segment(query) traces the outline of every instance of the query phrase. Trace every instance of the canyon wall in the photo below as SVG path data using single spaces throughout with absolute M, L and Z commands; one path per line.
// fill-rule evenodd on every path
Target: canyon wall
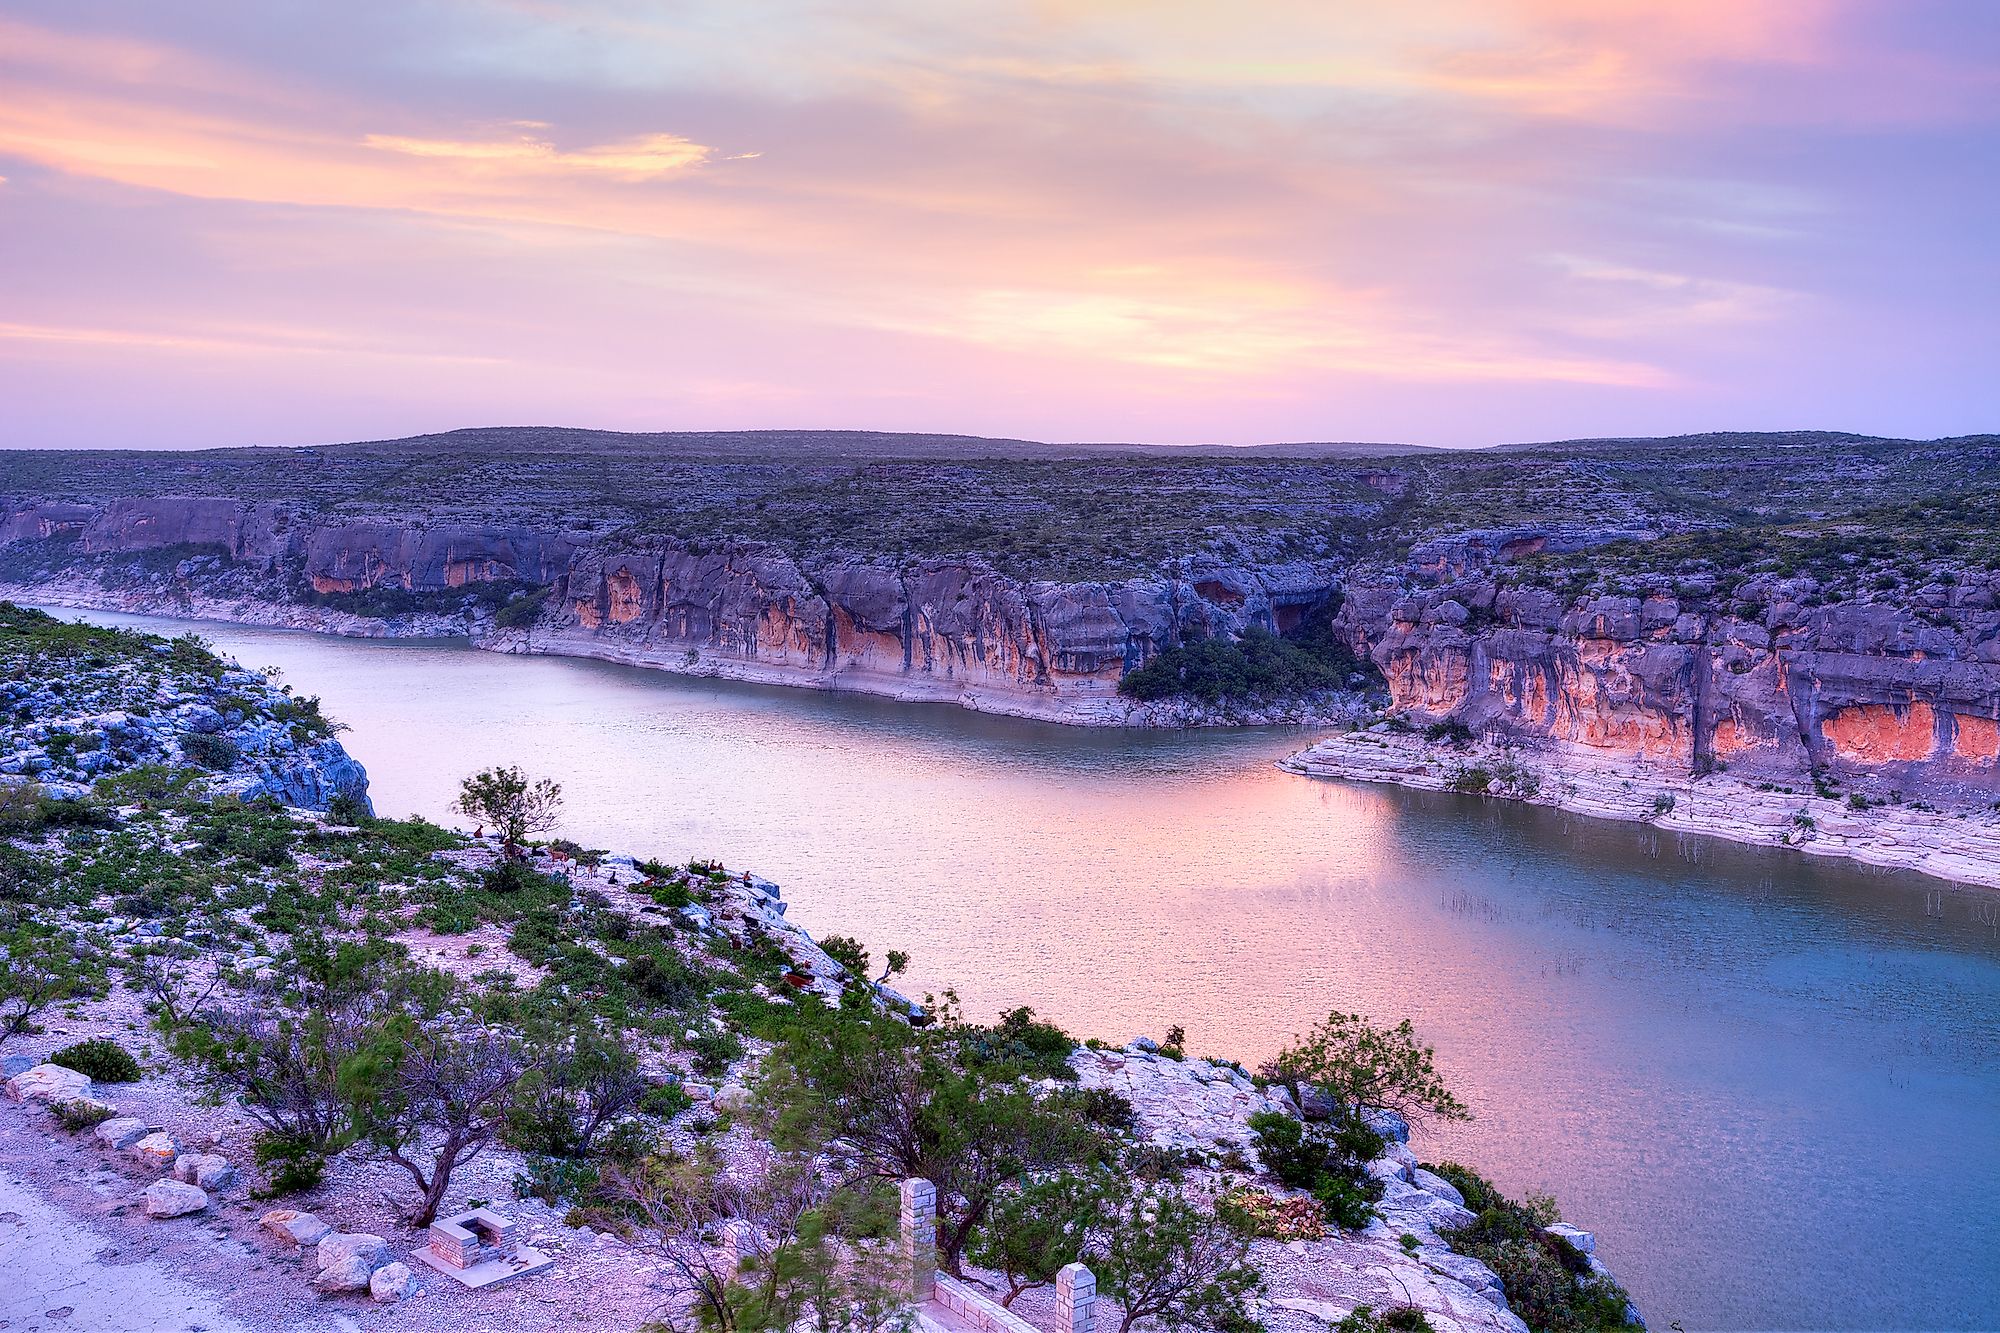
M 1771 580 L 1744 585 L 1726 609 L 1664 595 L 1566 600 L 1547 590 L 1474 577 L 1425 588 L 1387 582 L 1350 587 L 1336 625 L 1383 670 L 1395 709 L 1416 724 L 1458 721 L 1483 737 L 1565 749 L 1576 755 L 1694 774 L 1725 768 L 1741 777 L 1787 784 L 1832 783 L 1865 796 L 1991 802 L 2000 792 L 2000 590 L 1983 576 L 1921 593 L 1908 607 L 1847 600 L 1813 606 L 1813 579 Z
M 2000 791 L 2000 582 L 1984 569 L 1890 602 L 1822 599 L 1813 578 L 1750 579 L 1725 600 L 1670 596 L 1570 598 L 1527 581 L 1511 560 L 1579 542 L 1574 533 L 1504 532 L 1418 543 L 1402 562 L 1349 580 L 1331 563 L 1236 566 L 1190 559 L 1152 578 L 1068 582 L 1020 580 L 972 558 L 897 561 L 857 554 L 797 556 L 769 543 L 618 537 L 437 521 L 325 518 L 285 506 L 210 499 L 130 499 L 95 505 L 22 500 L 0 508 L 0 578 L 16 595 L 369 634 L 465 634 L 493 650 L 587 656 L 734 679 L 869 692 L 1073 723 L 1158 722 L 1115 692 L 1120 676 L 1170 644 L 1259 626 L 1283 632 L 1342 597 L 1335 627 L 1382 670 L 1393 710 L 1419 725 L 1456 720 L 1485 737 L 1691 774 L 1720 768 L 1785 785 L 1829 780 L 1867 794 L 1993 801 Z M 531 616 L 494 612 L 524 586 L 541 590 Z
M 968 558 L 893 561 L 842 553 L 801 559 L 769 543 L 584 537 L 519 527 L 315 518 L 282 507 L 213 500 L 131 499 L 99 506 L 17 501 L 0 516 L 6 583 L 17 595 L 361 633 L 414 634 L 464 633 L 495 650 L 587 656 L 734 679 L 868 692 L 1067 722 L 1103 724 L 1145 720 L 1116 690 L 1123 672 L 1184 638 L 1290 627 L 1335 596 L 1336 572 L 1327 565 L 1229 566 L 1194 561 L 1156 578 L 1093 582 L 1022 581 Z M 531 623 L 501 623 L 490 605 L 453 594 L 516 582 L 545 590 Z M 383 592 L 414 594 L 400 602 L 380 599 Z

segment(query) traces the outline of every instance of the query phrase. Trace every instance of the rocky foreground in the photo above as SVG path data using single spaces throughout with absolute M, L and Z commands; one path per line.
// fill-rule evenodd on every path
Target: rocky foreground
M 423 823 L 368 818 L 359 769 L 344 768 L 332 735 L 277 738 L 305 704 L 196 644 L 67 625 L 13 612 L 5 631 L 36 650 L 8 659 L 13 754 L 39 753 L 31 768 L 51 786 L 11 778 L 4 807 L 5 1016 L 25 1019 L 0 1051 L 9 1102 L 0 1106 L 0 1197 L 25 1200 L 2 1215 L 11 1266 L 0 1315 L 18 1326 L 118 1327 L 102 1289 L 126 1285 L 148 1328 L 324 1329 L 630 1329 L 663 1313 L 658 1254 L 593 1228 L 554 1160 L 506 1138 L 483 1147 L 451 1179 L 446 1210 L 478 1203 L 503 1209 L 554 1267 L 496 1288 L 468 1290 L 408 1261 L 422 1239 L 405 1228 L 408 1182 L 379 1151 L 339 1151 L 319 1179 L 282 1181 L 264 1124 L 178 1046 L 215 995 L 280 1006 L 320 941 L 343 940 L 493 1004 L 540 994 L 610 1016 L 639 1091 L 620 1124 L 660 1152 L 754 1165 L 770 1152 L 756 1108 L 770 1022 L 795 1009 L 857 998 L 925 1024 L 933 1013 L 840 962 L 788 920 L 777 885 L 706 862 L 676 868 L 557 843 L 517 863 L 497 845 Z M 1420 1310 L 1436 1333 L 1526 1329 L 1497 1274 L 1453 1241 L 1476 1218 L 1457 1186 L 1419 1162 L 1397 1117 L 1376 1116 L 1383 1149 L 1365 1168 L 1380 1194 L 1364 1227 L 1317 1222 L 1318 1202 L 1269 1178 L 1247 1123 L 1256 1112 L 1297 1115 L 1289 1093 L 1232 1063 L 1189 1058 L 1143 1038 L 1121 1047 L 1077 1046 L 1037 1095 L 1068 1086 L 1105 1093 L 1131 1113 L 1125 1141 L 1171 1167 L 1200 1198 L 1231 1190 L 1303 1210 L 1290 1231 L 1250 1243 L 1262 1287 L 1253 1309 L 1275 1333 L 1321 1331 L 1361 1307 Z M 1548 1240 L 1588 1275 L 1603 1273 L 1588 1232 L 1549 1223 Z M 82 1042 L 122 1046 L 137 1062 L 88 1074 L 73 1067 Z M 283 794 L 328 795 L 334 814 L 281 804 Z M 59 979 L 41 1007 L 28 1008 L 30 974 Z M 1046 1322 L 1047 1293 L 1031 1291 L 1016 1309 Z M 275 780 L 301 763 L 321 779 Z

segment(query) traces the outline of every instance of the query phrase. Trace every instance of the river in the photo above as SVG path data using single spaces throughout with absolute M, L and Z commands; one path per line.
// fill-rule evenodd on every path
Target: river
M 1997 1329 L 2000 1310 L 2000 894 L 1533 808 L 1299 778 L 1272 766 L 1308 738 L 1286 731 L 1180 734 L 1067 729 L 924 705 L 703 681 L 589 661 L 495 656 L 458 644 L 337 639 L 247 627 L 88 612 L 88 619 L 174 633 L 192 628 L 250 667 L 273 667 L 352 728 L 342 739 L 369 770 L 377 809 L 447 821 L 458 779 L 480 766 L 514 762 L 564 784 L 566 834 L 582 842 L 677 860 L 709 856 L 777 879 L 803 926 L 911 953 L 910 990 L 954 988 L 975 1017 L 1025 1003 L 1076 1033 L 1122 1040 L 1183 1024 L 1193 1051 L 1257 1060 L 1330 1008 L 1415 1021 L 1476 1121 L 1418 1133 L 1420 1155 L 1472 1163 L 1513 1192 L 1552 1191 L 1634 1293 L 1655 1329 Z

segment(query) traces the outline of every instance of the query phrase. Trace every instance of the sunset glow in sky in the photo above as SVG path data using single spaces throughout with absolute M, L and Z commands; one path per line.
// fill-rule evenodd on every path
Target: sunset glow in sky
M 439 0 L 308 4 L 285 0 L 0 0 L 0 445 L 303 443 L 512 422 L 649 429 L 850 427 L 1174 442 L 1367 439 L 1458 445 L 1583 435 L 1810 427 L 1928 436 L 2000 429 L 2000 7 L 1991 0 L 1029 0 Z

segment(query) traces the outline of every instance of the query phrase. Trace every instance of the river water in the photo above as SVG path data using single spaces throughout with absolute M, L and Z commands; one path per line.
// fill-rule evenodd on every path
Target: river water
M 564 784 L 568 837 L 643 855 L 709 857 L 777 879 L 801 925 L 912 953 L 911 991 L 954 987 L 975 1017 L 1025 1003 L 1074 1032 L 1120 1040 L 1185 1025 L 1191 1050 L 1257 1061 L 1330 1008 L 1414 1020 L 1476 1121 L 1418 1133 L 1419 1154 L 1471 1163 L 1514 1192 L 1549 1191 L 1586 1227 L 1660 1333 L 1669 1329 L 2000 1329 L 2000 893 L 1534 809 L 1289 776 L 1272 764 L 1308 739 L 1298 731 L 1198 734 L 1090 731 L 980 716 L 952 708 L 686 679 L 598 662 L 489 655 L 459 644 L 345 640 L 253 628 L 90 612 L 88 619 L 176 633 L 191 627 L 252 668 L 272 666 L 353 729 L 342 738 L 369 770 L 378 811 L 446 821 L 459 778 L 490 763 L 516 763 Z

